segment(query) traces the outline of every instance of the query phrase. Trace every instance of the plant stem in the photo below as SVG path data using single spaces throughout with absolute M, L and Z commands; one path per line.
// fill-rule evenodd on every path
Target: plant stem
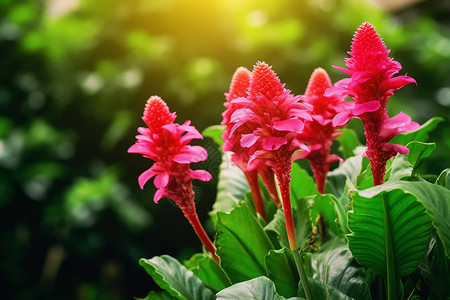
M 218 264 L 220 263 L 220 259 L 219 258 L 216 254 L 216 249 L 214 245 L 206 233 L 204 229 L 199 220 L 197 213 L 193 213 L 187 214 L 185 212 L 185 215 L 188 220 L 192 226 L 197 235 L 207 250 L 209 252 L 210 252 L 213 258 Z
M 258 173 L 255 171 L 246 171 L 244 173 L 246 177 L 250 187 L 252 196 L 256 211 L 263 219 L 266 223 L 268 222 L 265 209 L 260 190 L 258 180 Z
M 291 169 L 291 164 L 283 164 L 282 161 L 274 171 L 277 178 L 280 190 L 285 218 L 286 227 L 289 243 L 290 249 L 293 255 L 303 288 L 304 288 L 307 300 L 313 300 L 311 291 L 303 265 L 303 263 L 299 253 L 296 239 L 292 214 L 291 204 L 290 197 L 290 185 L 291 177 L 290 173 Z
M 390 216 L 388 203 L 388 199 L 383 194 L 383 208 L 384 220 L 385 236 L 386 264 L 386 268 L 387 298 L 389 300 L 397 300 L 396 279 L 397 281 L 395 270 L 395 262 L 391 231 Z
M 296 264 L 297 270 L 300 276 L 300 280 L 304 289 L 306 297 L 308 300 L 312 300 L 314 299 L 312 293 L 307 277 L 303 264 L 303 263 L 299 249 L 294 249 L 296 250 L 291 250 Z

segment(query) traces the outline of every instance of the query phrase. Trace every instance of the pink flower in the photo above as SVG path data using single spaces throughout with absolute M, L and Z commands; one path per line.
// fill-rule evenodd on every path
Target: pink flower
M 148 99 L 144 113 L 142 118 L 149 128 L 140 127 L 137 131 L 141 134 L 136 136 L 137 142 L 128 149 L 128 153 L 139 153 L 155 162 L 152 167 L 140 175 L 138 180 L 141 190 L 150 178 L 156 176 L 154 182 L 155 186 L 158 190 L 155 194 L 154 201 L 157 202 L 164 197 L 168 197 L 177 202 L 186 199 L 186 194 L 192 192 L 192 180 L 197 179 L 205 181 L 211 180 L 211 175 L 207 172 L 203 170 L 195 170 L 190 169 L 190 163 L 207 160 L 207 152 L 203 147 L 187 145 L 194 139 L 202 139 L 201 134 L 187 121 L 182 125 L 175 123 L 176 114 L 170 112 L 165 102 L 159 96 L 153 96 Z
M 251 155 L 255 152 L 255 147 L 246 148 L 241 146 L 240 142 L 242 135 L 252 132 L 252 129 L 244 126 L 230 133 L 235 123 L 231 123 L 231 117 L 237 109 L 246 108 L 238 103 L 230 103 L 234 99 L 246 96 L 250 83 L 251 72 L 247 69 L 243 67 L 239 67 L 235 72 L 231 81 L 229 92 L 225 93 L 226 101 L 224 105 L 227 109 L 222 113 L 223 119 L 222 124 L 226 125 L 223 134 L 223 150 L 233 152 L 232 156 L 232 160 L 244 173 L 249 183 L 256 210 L 265 221 L 267 219 L 258 181 L 258 172 L 266 185 L 269 193 L 276 204 L 280 208 L 281 204 L 276 190 L 273 171 L 267 166 L 261 163 L 248 168 L 248 162 Z
M 216 261 L 219 262 L 219 258 L 215 254 L 215 247 L 201 225 L 196 212 L 192 183 L 194 179 L 209 181 L 212 177 L 206 170 L 191 170 L 190 163 L 207 160 L 207 152 L 203 147 L 187 145 L 194 139 L 202 139 L 201 134 L 187 121 L 182 125 L 175 123 L 176 114 L 170 112 L 165 102 L 159 96 L 153 96 L 148 99 L 142 118 L 149 128 L 140 127 L 137 131 L 141 134 L 136 136 L 137 142 L 128 149 L 128 153 L 138 153 L 154 161 L 152 167 L 140 175 L 138 181 L 142 190 L 148 180 L 155 176 L 154 185 L 158 189 L 154 196 L 155 204 L 163 197 L 170 197 L 182 211 L 193 227 L 199 238 Z
M 325 187 L 326 176 L 331 165 L 335 162 L 342 160 L 336 155 L 330 155 L 330 149 L 333 139 L 340 135 L 336 127 L 333 126 L 332 121 L 336 114 L 344 111 L 348 109 L 348 102 L 344 102 L 344 97 L 336 95 L 328 97 L 324 96 L 325 91 L 332 86 L 330 79 L 326 71 L 321 68 L 316 68 L 311 76 L 304 96 L 300 97 L 304 102 L 310 104 L 312 108 L 310 111 L 312 122 L 306 122 L 302 133 L 299 135 L 302 141 L 306 142 L 311 149 L 310 152 L 304 152 L 299 156 L 308 160 L 311 166 L 316 182 L 317 188 L 320 193 L 324 193 Z
M 243 129 L 241 133 L 240 145 L 245 148 L 251 148 L 255 149 L 248 162 L 249 169 L 259 163 L 263 163 L 271 168 L 277 177 L 282 198 L 288 236 L 291 250 L 296 250 L 298 246 L 295 237 L 290 200 L 290 175 L 293 153 L 301 149 L 308 150 L 306 146 L 297 139 L 304 127 L 303 119 L 312 120 L 306 110 L 307 106 L 299 102 L 299 97 L 294 96 L 286 89 L 277 76 L 266 63 L 258 62 L 252 71 L 249 88 L 245 97 L 237 98 L 231 101 L 231 105 L 238 105 L 238 109 L 234 111 L 230 118 L 230 122 L 234 124 L 230 131 L 231 136 Z
M 402 69 L 400 63 L 388 57 L 389 51 L 373 26 L 368 23 L 363 23 L 354 35 L 350 55 L 352 57 L 344 59 L 348 69 L 335 67 L 351 76 L 336 83 L 334 87 L 325 92 L 327 96 L 351 96 L 355 101 L 352 108 L 347 111 L 339 113 L 332 121 L 335 126 L 343 126 L 353 117 L 359 118 L 363 122 L 368 148 L 365 153 L 369 158 L 374 178 L 374 184 L 378 185 L 384 182 L 386 161 L 398 153 L 407 154 L 409 150 L 404 146 L 387 143 L 397 134 L 412 131 L 420 127 L 416 122 L 412 122 L 410 117 L 403 113 L 391 118 L 387 115 L 386 105 L 389 98 L 394 92 L 407 84 L 415 83 L 414 79 L 406 75 L 393 77 Z

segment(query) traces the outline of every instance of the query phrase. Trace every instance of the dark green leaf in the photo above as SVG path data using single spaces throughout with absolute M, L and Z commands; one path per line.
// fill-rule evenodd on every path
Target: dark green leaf
M 441 173 L 436 181 L 436 184 L 440 185 L 448 189 L 450 189 L 450 168 L 448 168 L 441 172 Z
M 327 222 L 328 227 L 334 234 L 338 234 L 347 233 L 348 230 L 346 224 L 346 216 L 344 208 L 336 197 L 330 194 L 325 194 L 323 195 L 318 195 L 314 196 L 314 204 L 311 210 L 311 219 L 316 226 L 315 221 L 319 214 L 323 216 Z
M 415 196 L 417 200 L 425 206 L 427 213 L 431 216 L 433 224 L 441 241 L 443 242 L 447 257 L 449 257 L 450 253 L 450 191 L 447 189 L 437 185 L 426 182 L 414 182 L 400 181 L 398 182 L 386 183 L 368 190 L 361 191 L 360 195 L 366 198 L 371 198 L 384 191 L 389 191 L 395 189 L 401 189 Z
M 214 125 L 206 128 L 202 131 L 202 135 L 205 137 L 208 137 L 212 139 L 218 145 L 220 150 L 222 150 L 223 141 L 222 136 L 223 131 L 225 127 L 225 125 Z
M 293 162 L 291 173 L 291 200 L 297 200 L 302 197 L 314 195 L 318 193 L 314 180 L 305 170 L 301 168 L 299 164 Z M 292 203 L 293 207 L 295 207 L 295 203 Z
M 217 238 L 216 237 L 217 254 L 221 260 L 221 265 L 233 284 L 234 283 L 251 279 L 259 276 L 266 275 L 266 270 L 264 258 L 269 251 L 274 248 L 267 234 L 264 230 L 254 211 L 250 208 L 248 203 L 243 202 L 239 202 L 230 213 L 217 212 L 218 220 L 216 224 Z
M 172 257 L 167 255 L 153 257 L 152 259 L 140 259 L 139 263 L 162 289 L 168 292 L 172 296 L 178 299 L 196 300 L 205 299 L 214 299 L 214 295 L 209 289 L 205 287 L 200 279 L 194 275 L 192 271 L 187 270 L 182 264 Z
M 221 268 L 212 258 L 209 254 L 199 253 L 193 255 L 189 260 L 185 262 L 185 266 L 190 270 L 198 277 L 202 280 L 204 284 L 213 289 L 219 291 L 231 285 L 230 281 L 223 270 Z
M 370 286 L 366 281 L 367 273 L 363 268 L 357 265 L 348 247 L 344 238 L 334 238 L 321 246 L 318 252 L 305 254 L 305 262 L 310 260 L 313 274 L 312 278 L 336 289 L 348 296 L 353 298 L 362 300 L 367 299 L 371 299 L 370 292 Z
M 411 164 L 414 170 L 418 167 L 423 160 L 429 157 L 436 147 L 436 143 L 426 143 L 414 141 L 413 141 L 409 143 L 408 142 L 407 146 L 409 150 L 408 157 L 409 161 Z
M 352 233 L 347 236 L 350 250 L 359 263 L 370 268 L 377 274 L 386 278 L 388 270 L 388 261 L 393 261 L 394 265 L 395 275 L 398 278 L 408 275 L 415 270 L 427 250 L 432 230 L 431 220 L 424 207 L 415 196 L 400 189 L 395 189 L 387 191 L 380 188 L 376 194 L 371 188 L 369 192 L 361 191 L 353 196 L 353 211 L 349 212 L 348 219 L 348 226 Z M 370 193 L 370 197 L 366 196 Z
M 340 131 L 344 133 L 336 139 L 339 143 L 340 145 L 338 149 L 340 151 L 343 153 L 344 159 L 346 159 L 355 155 L 354 151 L 358 146 L 362 146 L 354 130 L 349 128 L 341 128 Z
M 276 289 L 282 296 L 288 297 L 292 297 L 297 295 L 297 289 L 299 280 L 299 276 L 297 270 L 295 266 L 295 262 L 293 256 L 291 252 L 288 248 L 283 248 L 278 250 L 271 250 L 265 258 L 267 268 L 268 276 L 271 280 L 275 283 Z
M 224 300 L 284 300 L 285 298 L 279 295 L 276 290 L 275 285 L 271 280 L 266 277 L 259 277 L 251 280 L 239 283 L 227 288 L 216 294 L 217 299 Z M 304 300 L 303 298 L 295 297 L 290 298 L 290 300 Z

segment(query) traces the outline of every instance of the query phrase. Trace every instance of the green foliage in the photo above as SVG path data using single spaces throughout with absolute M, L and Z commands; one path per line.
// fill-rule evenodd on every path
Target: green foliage
M 141 259 L 139 263 L 148 272 L 161 288 L 165 289 L 171 296 L 181 300 L 214 299 L 214 294 L 207 288 L 203 284 L 201 280 L 190 271 L 189 271 L 175 259 L 167 255 L 163 255 L 163 256 L 150 259 Z

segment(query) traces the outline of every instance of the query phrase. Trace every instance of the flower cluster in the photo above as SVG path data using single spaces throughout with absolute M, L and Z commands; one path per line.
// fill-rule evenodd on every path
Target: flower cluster
M 231 81 L 229 92 L 225 94 L 226 101 L 224 105 L 227 109 L 222 113 L 223 119 L 222 124 L 226 126 L 222 135 L 224 143 L 222 147 L 224 151 L 229 151 L 233 153 L 231 159 L 244 173 L 249 183 L 256 210 L 260 214 L 262 218 L 266 220 L 266 215 L 258 181 L 258 174 L 262 176 L 263 181 L 266 186 L 271 197 L 279 208 L 281 205 L 276 189 L 274 178 L 274 174 L 271 168 L 261 163 L 255 164 L 251 166 L 247 165 L 251 156 L 256 149 L 255 146 L 245 147 L 241 146 L 241 136 L 250 133 L 254 130 L 248 126 L 242 126 L 239 128 L 234 128 L 235 123 L 230 120 L 236 110 L 246 108 L 242 104 L 234 100 L 242 97 L 246 97 L 250 84 L 251 72 L 247 69 L 243 67 L 239 67 L 235 72 Z
M 326 176 L 331 165 L 335 162 L 342 160 L 335 154 L 330 155 L 330 150 L 333 140 L 340 135 L 337 127 L 333 126 L 332 121 L 337 114 L 346 111 L 349 103 L 343 101 L 344 97 L 338 95 L 326 96 L 324 94 L 327 89 L 332 87 L 331 81 L 326 71 L 321 68 L 316 68 L 312 74 L 308 83 L 305 93 L 301 98 L 305 103 L 311 105 L 310 114 L 313 121 L 305 123 L 305 127 L 300 135 L 301 140 L 305 142 L 310 148 L 310 152 L 304 151 L 299 158 L 303 158 L 308 160 L 312 169 L 318 190 L 321 194 L 325 192 L 325 186 Z
M 136 136 L 137 142 L 128 149 L 128 153 L 138 153 L 154 161 L 153 166 L 140 175 L 138 179 L 139 184 L 142 189 L 148 180 L 155 176 L 154 184 L 157 189 L 153 199 L 156 203 L 163 197 L 170 197 L 182 211 L 193 227 L 200 239 L 216 261 L 220 261 L 215 254 L 215 247 L 207 236 L 198 218 L 195 206 L 192 184 L 193 179 L 209 181 L 212 176 L 205 170 L 191 170 L 190 163 L 207 160 L 207 152 L 203 147 L 187 145 L 194 139 L 199 139 L 203 138 L 196 128 L 190 125 L 190 120 L 181 125 L 174 122 L 177 114 L 170 112 L 165 102 L 159 96 L 153 96 L 148 99 L 142 119 L 149 128 L 140 127 L 137 131 L 141 134 Z
M 408 154 L 408 149 L 403 145 L 390 144 L 389 140 L 398 134 L 411 131 L 420 127 L 416 122 L 412 122 L 408 115 L 401 113 L 390 119 L 388 115 L 386 105 L 393 92 L 410 83 L 415 83 L 414 79 L 406 75 L 394 77 L 401 69 L 400 63 L 388 57 L 389 51 L 373 26 L 368 23 L 363 23 L 355 33 L 351 48 L 350 57 L 345 60 L 347 68 L 334 67 L 351 76 L 336 83 L 334 87 L 326 92 L 326 96 L 351 96 L 355 101 L 352 108 L 347 111 L 339 113 L 332 122 L 336 126 L 343 126 L 353 117 L 360 119 L 364 126 L 366 139 L 368 148 L 365 153 L 370 161 L 374 179 L 374 184 L 378 185 L 384 182 L 385 167 L 387 160 L 399 153 Z

